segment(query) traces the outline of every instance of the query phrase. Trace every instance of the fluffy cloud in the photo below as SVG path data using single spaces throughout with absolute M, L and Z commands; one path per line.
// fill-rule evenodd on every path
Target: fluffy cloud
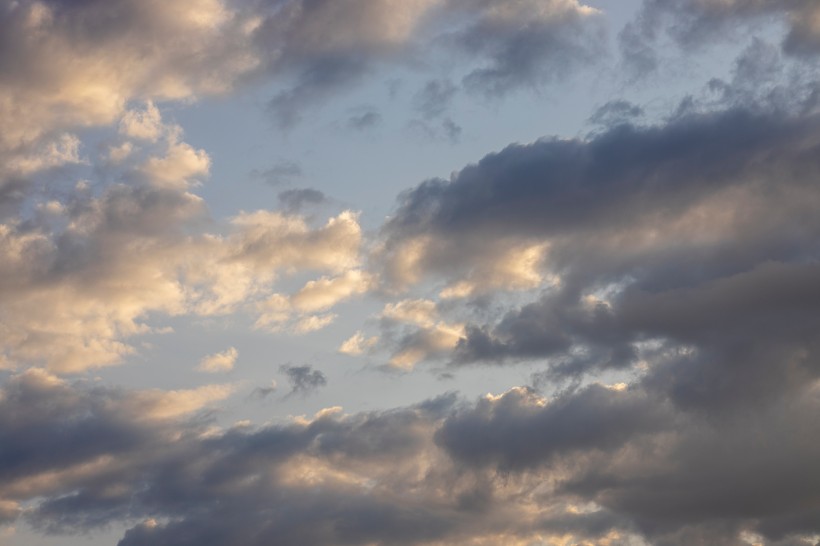
M 732 285 L 748 277 L 768 278 L 773 285 L 793 282 L 776 280 L 764 272 L 798 270 L 817 257 L 812 244 L 820 229 L 812 213 L 820 198 L 812 183 L 818 168 L 814 155 L 817 145 L 815 118 L 782 120 L 740 110 L 678 119 L 665 126 L 642 128 L 621 125 L 588 141 L 545 140 L 526 146 L 513 146 L 461 171 L 449 181 L 428 181 L 407 194 L 385 229 L 384 255 L 386 275 L 400 283 L 443 278 L 449 287 L 470 286 L 477 272 L 502 262 L 510 269 L 509 248 L 539 248 L 538 260 L 525 261 L 534 285 L 546 288 L 540 302 L 510 314 L 490 330 L 474 327 L 459 348 L 461 360 L 567 355 L 570 347 L 606 348 L 629 357 L 628 345 L 650 336 L 659 339 L 673 337 L 685 344 L 696 340 L 660 327 L 649 334 L 651 317 L 643 327 L 622 319 L 621 308 L 640 292 L 659 299 L 666 292 L 706 289 L 713 283 Z M 746 317 L 738 310 L 738 321 Z
M 436 302 L 429 300 L 404 300 L 387 304 L 381 314 L 381 327 L 383 331 L 378 344 L 384 349 L 390 351 L 389 365 L 398 369 L 411 370 L 418 362 L 440 357 L 449 353 L 454 349 L 464 334 L 464 325 L 459 323 L 449 323 L 441 317 Z M 376 338 L 366 343 L 375 347 L 377 343 Z
M 333 272 L 350 281 L 342 286 L 323 280 L 329 291 L 319 308 L 364 291 L 346 271 L 357 266 L 361 232 L 355 213 L 345 212 L 328 220 L 324 226 L 313 227 L 301 216 L 271 211 L 241 212 L 217 233 L 202 230 L 208 217 L 202 199 L 189 191 L 193 178 L 207 175 L 210 160 L 206 153 L 181 141 L 178 129 L 162 127 L 165 137 L 152 148 L 132 155 L 120 166 L 127 182 L 111 185 L 95 195 L 86 184 L 79 184 L 64 202 L 43 203 L 33 218 L 16 217 L 0 225 L 0 252 L 4 282 L 0 283 L 0 342 L 6 367 L 40 365 L 59 372 L 76 372 L 117 363 L 135 350 L 124 339 L 152 331 L 145 319 L 149 313 L 169 315 L 191 314 L 210 315 L 241 311 L 255 312 L 256 303 L 270 296 L 276 276 L 301 271 Z M 318 286 L 302 295 L 306 306 L 315 309 L 322 289 Z M 301 330 L 308 331 L 319 326 L 306 321 Z

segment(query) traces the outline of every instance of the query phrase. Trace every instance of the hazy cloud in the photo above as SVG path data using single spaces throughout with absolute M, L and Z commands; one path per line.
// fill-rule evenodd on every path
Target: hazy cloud
M 302 208 L 307 205 L 316 205 L 325 202 L 326 196 L 321 191 L 309 188 L 303 189 L 294 189 L 283 191 L 278 194 L 278 198 L 280 202 L 287 211 L 292 213 L 301 211 Z
M 298 163 L 290 161 L 280 161 L 270 168 L 262 171 L 255 170 L 251 172 L 251 176 L 262 179 L 267 183 L 273 186 L 278 186 L 290 183 L 293 179 L 300 178 L 303 174 L 302 168 Z
M 286 375 L 287 379 L 291 386 L 291 395 L 296 394 L 305 396 L 314 392 L 327 384 L 327 380 L 324 374 L 320 370 L 315 370 L 310 366 L 306 365 L 302 366 L 282 365 L 279 370 Z

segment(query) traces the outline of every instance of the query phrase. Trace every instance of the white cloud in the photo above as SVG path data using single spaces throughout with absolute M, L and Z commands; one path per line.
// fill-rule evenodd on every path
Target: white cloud
M 197 368 L 197 370 L 208 373 L 216 373 L 230 371 L 233 369 L 239 354 L 236 348 L 230 347 L 224 351 L 209 355 L 203 358 Z
M 372 282 L 370 275 L 360 270 L 350 270 L 341 275 L 333 278 L 325 277 L 309 282 L 295 294 L 291 298 L 291 304 L 298 310 L 302 312 L 312 312 L 325 310 L 354 295 L 363 294 L 370 289 Z
M 375 346 L 378 342 L 378 337 L 376 336 L 366 338 L 363 332 L 357 331 L 355 334 L 343 342 L 338 349 L 340 353 L 354 356 L 362 354 L 367 350 Z
M 153 142 L 157 141 L 163 133 L 164 126 L 162 122 L 161 115 L 159 110 L 152 101 L 146 102 L 144 110 L 130 110 L 126 112 L 121 119 L 119 125 L 119 130 L 120 134 L 132 138 L 141 139 Z

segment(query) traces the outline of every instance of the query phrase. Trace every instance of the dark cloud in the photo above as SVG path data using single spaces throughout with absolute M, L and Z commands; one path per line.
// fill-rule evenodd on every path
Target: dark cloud
M 669 412 L 640 392 L 611 390 L 594 384 L 578 392 L 563 396 L 544 404 L 542 399 L 523 388 L 511 391 L 498 398 L 480 400 L 477 405 L 448 418 L 436 436 L 437 442 L 456 458 L 468 464 L 493 464 L 505 470 L 521 469 L 549 463 L 556 456 L 599 450 L 614 450 L 632 440 L 637 434 L 653 432 L 669 425 Z
M 767 546 L 797 544 L 818 531 L 817 480 L 814 470 L 820 447 L 813 430 L 818 401 L 814 385 L 794 390 L 791 399 L 735 415 L 719 417 L 681 411 L 643 384 L 609 387 L 595 384 L 546 400 L 523 388 L 468 404 L 449 394 L 411 407 L 352 415 L 327 410 L 312 418 L 262 428 L 238 427 L 214 431 L 207 421 L 163 417 L 133 410 L 165 407 L 135 392 L 65 383 L 36 371 L 8 381 L 2 388 L 0 504 L 7 521 L 20 516 L 15 502 L 30 502 L 24 517 L 35 527 L 56 532 L 89 532 L 116 522 L 144 520 L 126 533 L 120 545 L 337 544 L 473 544 L 481 540 L 530 541 L 552 536 L 599 543 L 616 532 L 625 545 L 636 535 L 654 544 L 741 544 L 740 532 L 761 533 Z M 595 507 L 578 512 L 577 505 Z
M 302 366 L 282 365 L 279 370 L 285 375 L 292 388 L 290 395 L 297 394 L 305 396 L 314 392 L 327 384 L 327 380 L 324 374 L 320 370 L 315 370 L 310 366 L 306 365 Z
M 820 303 L 814 262 L 820 258 L 820 226 L 813 211 L 820 201 L 814 181 L 819 173 L 816 118 L 783 118 L 735 110 L 677 118 L 665 126 L 640 128 L 622 124 L 587 141 L 545 140 L 526 146 L 512 146 L 456 173 L 451 181 L 428 181 L 405 195 L 396 214 L 385 227 L 386 248 L 402 254 L 407 245 L 423 241 L 413 267 L 419 275 L 458 282 L 477 268 L 502 260 L 511 245 L 547 244 L 544 273 L 561 279 L 534 302 L 510 310 L 495 322 L 470 321 L 450 357 L 456 363 L 546 359 L 554 379 L 577 377 L 594 370 L 628 370 L 649 359 L 654 365 L 644 378 L 680 405 L 713 409 L 769 400 L 820 376 L 820 353 L 812 336 Z M 391 253 L 384 255 L 391 275 Z
M 623 100 L 614 100 L 607 103 L 596 109 L 587 121 L 592 124 L 604 126 L 611 126 L 629 122 L 633 122 L 636 118 L 640 118 L 644 114 L 644 110 L 639 106 Z

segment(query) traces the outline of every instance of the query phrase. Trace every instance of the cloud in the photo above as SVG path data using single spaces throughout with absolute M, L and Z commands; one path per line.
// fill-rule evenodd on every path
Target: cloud
M 359 355 L 363 353 L 374 346 L 378 341 L 378 337 L 372 337 L 366 338 L 363 332 L 357 331 L 355 334 L 343 342 L 338 349 L 339 353 L 355 356 Z
M 278 194 L 278 199 L 287 211 L 292 212 L 297 212 L 307 205 L 314 205 L 324 203 L 327 197 L 321 191 L 309 188 L 304 189 L 294 189 L 283 191 Z
M 439 117 L 447 111 L 458 89 L 451 81 L 444 79 L 438 80 L 431 80 L 426 83 L 424 87 L 417 92 L 414 97 L 415 107 L 425 119 L 431 119 Z
M 336 315 L 327 313 L 329 309 L 342 302 L 358 295 L 364 294 L 373 289 L 375 280 L 372 275 L 358 269 L 350 269 L 335 277 L 322 277 L 308 282 L 292 295 L 274 294 L 257 305 L 259 316 L 254 327 L 277 331 L 287 329 L 295 333 L 308 333 L 325 327 L 335 320 Z
M 394 368 L 408 370 L 412 369 L 418 362 L 435 358 L 448 354 L 454 349 L 464 334 L 464 325 L 459 323 L 449 323 L 440 317 L 437 303 L 431 300 L 402 300 L 395 303 L 387 303 L 380 316 L 382 332 L 380 339 L 380 346 L 390 351 L 389 365 Z
M 149 100 L 145 106 L 145 110 L 128 110 L 122 117 L 119 124 L 119 132 L 127 137 L 155 142 L 162 134 L 164 127 L 161 120 L 161 115 L 159 109 Z
M 457 46 L 484 60 L 484 65 L 465 75 L 463 83 L 467 88 L 490 96 L 503 94 L 517 88 L 537 86 L 544 81 L 551 81 L 566 74 L 575 64 L 591 64 L 603 49 L 603 28 L 597 25 L 598 11 L 575 0 L 500 2 L 492 1 L 480 2 L 477 10 L 474 3 L 456 0 L 449 6 L 470 22 L 449 36 Z
M 191 191 L 196 178 L 207 177 L 210 161 L 206 153 L 182 141 L 179 128 L 163 126 L 163 138 L 141 150 L 133 150 L 116 168 L 123 181 L 92 192 L 83 181 L 57 199 L 37 204 L 35 216 L 25 217 L 20 213 L 0 223 L 0 269 L 7 282 L 0 283 L 0 342 L 6 367 L 44 366 L 60 373 L 74 373 L 119 363 L 135 351 L 126 339 L 155 331 L 147 316 L 210 315 L 255 311 L 257 304 L 273 294 L 276 277 L 309 270 L 340 275 L 357 266 L 361 232 L 355 213 L 343 212 L 317 228 L 302 216 L 271 211 L 242 212 L 225 222 L 212 222 L 213 231 L 205 231 L 209 220 L 203 200 Z
M 301 177 L 303 174 L 302 168 L 298 163 L 290 161 L 280 161 L 270 168 L 263 171 L 255 170 L 251 172 L 251 176 L 262 179 L 268 184 L 275 186 L 287 184 L 293 179 Z
M 325 376 L 321 371 L 312 369 L 312 366 L 302 366 L 282 365 L 279 370 L 286 375 L 291 387 L 291 395 L 296 394 L 305 396 L 328 384 Z
M 226 350 L 204 357 L 197 366 L 197 370 L 208 373 L 216 373 L 233 370 L 239 353 L 233 346 Z
M 24 1 L 7 5 L 0 15 L 0 33 L 2 40 L 3 87 L 0 91 L 0 116 L 4 120 L 0 153 L 18 155 L 30 147 L 49 142 L 56 135 L 78 128 L 106 125 L 116 122 L 132 100 L 149 99 L 145 111 L 129 111 L 120 127 L 126 135 L 152 140 L 157 137 L 158 115 L 150 100 L 186 99 L 199 95 L 225 92 L 233 87 L 238 78 L 259 65 L 258 55 L 248 47 L 247 18 L 231 11 L 219 0 L 186 0 L 172 6 L 161 3 L 117 0 L 102 13 L 95 3 L 47 2 Z
M 181 394 L 151 395 L 81 383 L 71 384 L 40 371 L 29 371 L 6 382 L 0 391 L 0 416 L 2 505 L 9 521 L 21 517 L 37 528 L 57 532 L 90 532 L 114 523 L 132 522 L 119 544 L 265 544 L 274 539 L 283 544 L 451 544 L 460 546 L 544 542 L 677 544 L 694 539 L 718 543 L 742 543 L 741 536 L 757 535 L 766 544 L 806 543 L 816 530 L 816 479 L 813 470 L 820 446 L 811 432 L 818 401 L 816 384 L 795 389 L 792 400 L 731 415 L 715 416 L 678 409 L 644 383 L 609 386 L 594 384 L 546 400 L 523 387 L 468 403 L 450 394 L 409 407 L 349 415 L 337 408 L 259 428 L 244 425 L 221 429 L 180 414 L 139 414 L 133 404 L 159 408 Z
M 349 270 L 344 275 L 334 278 L 325 277 L 320 279 L 308 282 L 305 286 L 292 296 L 291 303 L 298 310 L 304 312 L 311 312 L 325 310 L 333 306 L 339 302 L 352 296 L 366 292 L 370 287 L 372 280 L 368 274 L 358 270 Z
M 668 34 L 680 45 L 690 50 L 723 40 L 728 36 L 742 36 L 747 34 L 750 26 L 763 23 L 782 22 L 787 27 L 782 44 L 782 49 L 785 53 L 800 58 L 811 58 L 820 52 L 820 28 L 817 24 L 820 11 L 816 3 L 810 0 L 757 0 L 753 1 L 733 0 L 645 0 L 636 19 L 628 24 L 619 36 L 621 50 L 627 64 L 639 74 L 656 69 L 659 64 L 658 38 Z
M 278 385 L 276 381 L 272 380 L 267 387 L 258 387 L 253 390 L 251 394 L 252 397 L 256 397 L 261 399 L 265 398 L 271 394 L 275 393 L 278 389 Z
M 462 82 L 468 89 L 496 97 L 514 89 L 539 86 L 569 72 L 575 65 L 592 63 L 602 50 L 604 42 L 597 11 L 574 0 L 527 1 L 511 3 L 494 0 L 476 3 L 459 0 L 420 0 L 398 3 L 393 0 L 360 1 L 347 2 L 342 13 L 333 2 L 293 2 L 266 19 L 257 32 L 259 41 L 284 52 L 278 64 L 292 79 L 292 84 L 272 98 L 268 106 L 278 124 L 285 129 L 297 123 L 308 106 L 355 85 L 365 76 L 384 64 L 411 66 L 413 57 L 422 52 L 429 58 L 453 58 L 466 56 L 481 67 L 468 71 Z M 433 83 L 424 93 L 445 99 L 452 91 Z M 430 95 L 418 99 L 419 106 L 429 115 Z
M 670 414 L 661 404 L 647 397 L 645 393 L 623 389 L 616 389 L 594 384 L 581 390 L 547 401 L 525 388 L 514 389 L 500 396 L 487 396 L 474 407 L 448 418 L 436 436 L 437 441 L 455 457 L 471 465 L 490 464 L 509 470 L 549 464 L 557 457 L 598 450 L 614 450 L 633 440 L 637 434 L 654 432 L 669 424 Z M 537 430 L 544 431 L 540 434 L 530 434 Z M 522 442 L 528 435 L 531 441 Z
M 543 361 L 554 380 L 577 380 L 589 373 L 638 371 L 681 406 L 717 409 L 774 399 L 801 383 L 818 378 L 811 312 L 815 307 L 813 273 L 818 255 L 812 243 L 820 233 L 812 212 L 820 197 L 814 186 L 817 120 L 731 110 L 683 117 L 655 127 L 616 126 L 586 141 L 547 139 L 528 145 L 515 145 L 463 169 L 448 181 L 434 180 L 423 183 L 403 197 L 397 212 L 385 226 L 382 258 L 387 279 L 404 288 L 431 281 L 446 285 L 440 295 L 465 304 L 447 307 L 463 326 L 446 351 L 416 352 L 417 357 L 459 364 Z M 506 306 L 498 288 L 517 288 L 539 288 L 542 292 L 529 302 Z M 481 314 L 468 306 L 482 289 L 497 302 L 493 315 Z M 421 325 L 404 335 L 410 348 L 413 335 L 425 336 L 430 327 Z M 531 259 L 512 260 L 511 250 L 534 249 Z M 498 263 L 510 270 L 497 271 Z
M 382 117 L 380 113 L 371 109 L 365 109 L 365 110 L 351 116 L 347 119 L 347 126 L 360 131 L 368 130 L 378 125 L 382 122 Z
M 623 100 L 616 100 L 608 102 L 595 110 L 588 120 L 592 124 L 604 126 L 611 126 L 623 123 L 633 122 L 636 118 L 640 118 L 644 113 L 643 108 Z

